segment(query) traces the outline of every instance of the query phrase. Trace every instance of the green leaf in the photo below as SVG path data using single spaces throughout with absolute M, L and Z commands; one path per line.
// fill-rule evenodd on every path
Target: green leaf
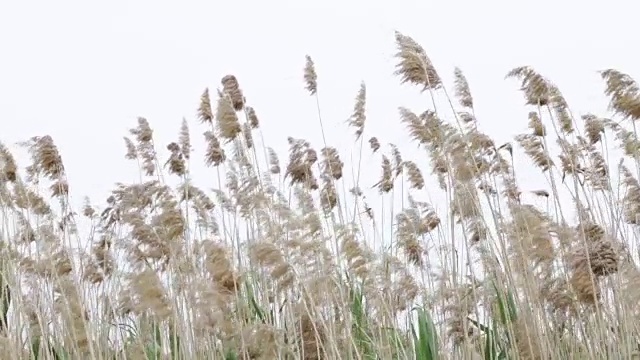
M 353 333 L 356 346 L 363 359 L 377 359 L 377 358 L 374 348 L 373 342 L 368 332 L 368 324 L 367 317 L 364 305 L 364 294 L 358 289 L 351 288 L 350 292 L 351 298 L 351 310 L 353 323 L 352 324 Z
M 6 267 L 3 259 L 0 265 L 0 302 L 2 307 L 0 309 L 0 332 L 5 333 L 7 326 L 7 319 L 9 308 L 11 301 L 11 291 L 7 281 L 5 277 Z
M 485 325 L 480 323 L 477 321 L 468 317 L 468 321 L 485 333 L 484 356 L 484 360 L 496 360 L 500 358 L 498 351 L 498 340 L 494 322 L 494 330 Z M 501 355 L 503 352 L 501 349 L 500 351 Z
M 238 360 L 238 357 L 234 350 L 229 350 L 225 355 L 225 360 Z
M 162 336 L 160 328 L 158 325 L 158 324 L 155 320 L 152 324 L 153 333 L 154 335 L 155 345 L 159 348 L 163 347 L 162 346 Z
M 41 338 L 39 336 L 34 338 L 33 337 L 31 344 L 31 356 L 33 360 L 38 360 L 40 357 L 41 342 Z
M 492 331 L 488 331 L 490 332 L 486 332 L 485 338 L 484 357 L 485 360 L 497 360 L 498 356 L 497 353 L 497 349 L 494 337 L 494 332 Z
M 434 360 L 439 359 L 439 348 L 437 332 L 431 316 L 424 308 L 417 308 L 415 309 L 418 315 L 417 334 L 414 326 L 412 324 L 412 334 L 414 339 L 416 360 Z
M 497 296 L 498 303 L 498 307 L 500 318 L 501 323 L 506 327 L 515 320 L 517 319 L 517 308 L 515 303 L 515 299 L 512 292 L 509 290 L 506 291 L 506 295 L 497 285 L 493 279 L 492 283 Z
M 147 360 L 160 360 L 161 358 L 161 353 L 160 348 L 154 345 L 148 345 L 145 349 L 145 353 Z
M 267 324 L 267 318 L 266 313 L 260 306 L 256 300 L 252 286 L 249 281 L 245 281 L 245 286 L 250 306 L 254 313 L 257 318 L 263 323 Z
M 181 338 L 178 333 L 178 332 L 173 325 L 170 325 L 170 332 L 169 336 L 170 348 L 170 356 L 172 360 L 177 360 L 181 359 Z
M 382 328 L 387 331 L 389 339 L 388 341 L 392 348 L 393 359 L 400 359 L 401 354 L 403 350 L 403 343 L 402 338 L 398 329 L 392 328 Z
M 71 359 L 70 355 L 69 354 L 64 348 L 54 346 L 53 344 L 49 343 L 49 348 L 51 353 L 52 353 L 55 360 L 67 360 Z
M 477 327 L 482 331 L 486 333 L 490 332 L 491 330 L 490 328 L 485 325 L 484 325 L 469 317 L 468 316 L 467 320 L 473 324 L 473 325 Z

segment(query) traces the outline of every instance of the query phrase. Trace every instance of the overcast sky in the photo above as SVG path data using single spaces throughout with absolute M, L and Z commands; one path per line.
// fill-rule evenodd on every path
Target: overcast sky
M 397 108 L 401 105 L 421 113 L 431 102 L 414 87 L 400 85 L 394 74 L 394 29 L 412 37 L 424 47 L 447 85 L 451 87 L 454 65 L 461 68 L 469 80 L 481 129 L 494 137 L 498 143 L 510 141 L 516 133 L 527 131 L 526 109 L 517 82 L 503 78 L 515 66 L 530 65 L 559 85 L 575 114 L 590 112 L 604 116 L 607 102 L 602 93 L 604 86 L 596 71 L 613 67 L 640 79 L 640 54 L 637 50 L 637 6 L 631 1 L 399 1 L 227 1 L 59 1 L 4 1 L 0 7 L 0 140 L 9 145 L 36 135 L 52 135 L 62 153 L 76 201 L 86 195 L 102 202 L 115 181 L 136 181 L 137 169 L 123 158 L 125 150 L 122 138 L 141 115 L 150 121 L 163 155 L 165 144 L 176 139 L 182 117 L 188 119 L 195 144 L 202 144 L 203 127 L 195 117 L 200 95 L 205 88 L 217 89 L 224 74 L 235 74 L 249 103 L 258 112 L 267 144 L 279 151 L 284 162 L 287 136 L 308 139 L 320 148 L 321 142 L 314 99 L 305 92 L 302 73 L 306 53 L 316 62 L 322 111 L 329 143 L 339 147 L 347 159 L 354 139 L 344 123 L 351 113 L 360 82 L 365 81 L 368 93 L 366 138 L 377 135 L 383 144 L 391 142 L 400 145 L 407 159 L 426 156 L 407 143 L 406 131 L 400 123 Z M 366 154 L 365 161 L 373 177 L 379 175 L 379 158 Z M 210 173 L 201 166 L 194 169 L 202 183 Z M 525 181 L 524 188 L 536 188 Z

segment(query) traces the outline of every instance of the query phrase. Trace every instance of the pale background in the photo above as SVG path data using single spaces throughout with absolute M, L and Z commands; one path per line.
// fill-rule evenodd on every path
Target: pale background
M 343 123 L 350 115 L 361 80 L 366 82 L 368 94 L 365 139 L 377 135 L 383 144 L 398 143 L 406 159 L 424 161 L 426 155 L 407 143 L 405 127 L 399 122 L 398 105 L 422 113 L 431 102 L 413 86 L 401 86 L 394 74 L 394 29 L 412 37 L 424 47 L 449 88 L 452 84 L 453 67 L 460 66 L 470 83 L 481 129 L 502 143 L 527 130 L 527 111 L 516 81 L 503 79 L 507 72 L 517 66 L 530 65 L 559 85 L 575 115 L 587 112 L 605 116 L 607 103 L 597 70 L 616 68 L 640 80 L 640 54 L 637 50 L 637 6 L 631 1 L 388 1 L 174 1 L 5 1 L 0 4 L 0 140 L 15 150 L 15 143 L 36 135 L 51 135 L 60 148 L 70 181 L 73 200 L 80 204 L 84 195 L 101 204 L 116 181 L 129 182 L 139 179 L 134 163 L 125 161 L 123 137 L 136 123 L 136 116 L 146 117 L 154 129 L 161 157 L 166 156 L 165 144 L 176 139 L 182 117 L 187 118 L 197 150 L 194 163 L 202 159 L 202 132 L 207 129 L 198 123 L 195 116 L 201 92 L 208 86 L 214 95 L 224 74 L 236 74 L 249 103 L 258 113 L 266 142 L 279 152 L 283 166 L 286 160 L 286 136 L 309 139 L 318 149 L 322 146 L 314 99 L 305 92 L 303 80 L 304 55 L 309 54 L 316 62 L 323 119 L 330 145 L 337 146 L 348 161 L 353 147 L 352 131 Z M 366 151 L 364 188 L 374 184 L 380 172 L 379 156 Z M 520 166 L 518 170 L 524 190 L 545 188 L 536 173 Z M 216 187 L 213 172 L 195 164 L 194 176 L 205 187 Z M 20 155 L 23 167 L 27 160 Z

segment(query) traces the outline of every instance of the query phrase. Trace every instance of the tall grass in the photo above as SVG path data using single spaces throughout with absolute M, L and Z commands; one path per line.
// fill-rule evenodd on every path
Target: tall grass
M 557 86 L 530 67 L 512 69 L 506 78 L 519 81 L 529 113 L 529 132 L 515 135 L 513 143 L 497 144 L 478 128 L 471 89 L 461 69 L 454 69 L 454 82 L 448 89 L 423 48 L 408 36 L 396 32 L 398 83 L 414 85 L 429 105 L 419 114 L 399 105 L 398 119 L 407 128 L 407 137 L 425 151 L 429 163 L 404 158 L 397 146 L 384 147 L 384 134 L 367 133 L 367 87 L 362 83 L 346 126 L 354 135 L 354 153 L 359 155 L 348 172 L 322 121 L 319 81 L 312 58 L 307 56 L 301 85 L 316 101 L 324 146 L 316 150 L 304 139 L 287 138 L 290 150 L 284 162 L 262 141 L 261 122 L 234 75 L 223 76 L 218 91 L 203 90 L 197 111 L 199 124 L 183 121 L 176 141 L 165 145 L 169 156 L 160 160 L 150 123 L 141 117 L 125 139 L 125 158 L 138 165 L 140 177 L 137 183 L 118 183 L 101 207 L 87 202 L 83 209 L 72 208 L 63 160 L 51 136 L 36 136 L 22 144 L 32 157 L 28 166 L 20 168 L 6 145 L 0 146 L 0 208 L 2 212 L 0 262 L 0 354 L 7 359 L 627 359 L 639 356 L 640 275 L 634 232 L 640 218 L 639 142 L 635 123 L 640 117 L 640 92 L 634 80 L 615 69 L 600 72 L 610 101 L 611 119 L 589 114 L 573 114 Z M 527 158 L 546 180 L 538 189 L 520 189 L 515 168 Z M 372 180 L 361 173 L 365 152 L 380 156 L 381 178 Z M 419 199 L 427 189 L 429 176 L 437 180 L 429 192 L 440 191 L 449 203 L 435 206 Z M 201 160 L 212 171 L 210 179 L 192 179 L 190 169 Z M 190 138 L 195 125 L 204 136 L 207 148 L 194 150 Z M 545 200 L 546 207 L 527 203 L 526 193 Z M 623 150 L 620 159 L 612 158 L 616 148 Z M 449 107 L 435 106 L 443 98 Z M 391 241 L 380 234 L 393 233 Z

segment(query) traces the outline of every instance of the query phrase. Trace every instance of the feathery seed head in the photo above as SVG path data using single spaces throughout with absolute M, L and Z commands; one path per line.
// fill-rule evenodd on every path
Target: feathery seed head
M 245 142 L 245 146 L 248 148 L 246 149 L 250 149 L 254 146 L 253 139 L 251 131 L 252 129 L 250 123 L 243 123 L 242 128 L 242 132 Z
M 363 133 L 366 120 L 365 108 L 366 104 L 366 87 L 364 82 L 362 82 L 356 98 L 356 100 L 352 114 L 348 121 L 348 124 L 356 129 L 355 135 L 357 140 L 361 137 Z
M 532 67 L 524 66 L 522 67 L 515 68 L 508 73 L 506 77 L 509 78 L 516 78 L 521 80 L 521 89 L 524 93 L 527 105 L 542 106 L 549 104 L 551 95 L 551 84 L 542 76 L 533 70 Z
M 344 163 L 340 159 L 337 149 L 330 147 L 322 148 L 321 152 L 323 157 L 323 172 L 334 179 L 338 180 L 342 178 L 342 174 Z
M 308 54 L 305 57 L 304 78 L 306 89 L 311 95 L 315 95 L 317 92 L 317 76 L 314 63 L 312 59 Z
M 391 149 L 391 154 L 393 158 L 393 162 L 394 176 L 396 178 L 402 173 L 404 160 L 403 162 L 402 156 L 397 146 L 393 144 L 389 144 Z
M 537 112 L 531 111 L 533 112 L 529 112 L 529 128 L 533 130 L 533 135 L 542 137 L 547 135 L 546 134 L 546 130 L 544 125 L 539 117 Z
M 187 122 L 184 117 L 182 120 L 178 143 L 179 143 L 181 152 L 185 159 L 189 160 L 192 150 L 189 129 Z
M 425 183 L 422 173 L 419 168 L 414 162 L 410 161 L 404 161 L 404 168 L 407 172 L 408 180 L 411 186 L 411 188 L 419 190 L 423 188 Z
M 396 67 L 395 75 L 401 76 L 401 83 L 411 83 L 423 87 L 423 91 L 429 89 L 437 89 L 441 87 L 442 83 L 441 79 L 435 69 L 423 48 L 413 39 L 396 31 L 395 33 L 396 45 L 398 50 L 395 56 L 398 60 Z
M 286 170 L 285 177 L 291 176 L 291 184 L 298 183 L 303 184 L 309 188 L 314 190 L 318 188 L 317 181 L 312 170 L 312 166 L 317 160 L 317 155 L 315 151 L 311 149 L 309 143 L 303 140 L 300 140 L 289 138 L 290 148 L 289 163 Z
M 369 143 L 370 147 L 371 148 L 373 153 L 377 152 L 380 148 L 381 146 L 379 141 L 376 137 L 372 137 L 369 139 Z
M 378 187 L 380 194 L 387 193 L 392 190 L 394 185 L 392 169 L 391 163 L 388 158 L 384 155 L 382 155 L 382 175 L 380 180 L 374 187 Z
M 153 176 L 156 171 L 156 152 L 153 143 L 153 131 L 150 126 L 148 120 L 142 117 L 138 117 L 137 121 L 139 126 L 129 131 L 131 135 L 134 135 L 137 143 L 136 150 L 137 155 L 142 159 L 142 166 L 147 176 Z
M 554 165 L 548 153 L 545 149 L 543 143 L 538 136 L 527 134 L 520 134 L 515 137 L 516 142 L 525 150 L 526 155 L 528 155 L 534 163 L 534 164 L 540 168 L 543 172 L 548 170 Z
M 594 115 L 590 114 L 586 114 L 582 116 L 584 122 L 585 132 L 590 144 L 593 145 L 597 143 L 601 140 L 602 135 L 605 131 L 605 126 L 606 120 L 598 118 Z
M 129 160 L 136 160 L 138 157 L 137 151 L 136 147 L 131 139 L 127 137 L 122 138 L 124 139 L 127 150 L 126 155 L 125 153 L 125 158 Z
M 215 117 L 219 136 L 225 139 L 229 142 L 235 139 L 242 130 L 236 111 L 234 109 L 231 97 L 220 92 L 217 104 L 216 116 Z
M 52 195 L 52 197 L 64 197 L 68 195 L 69 193 L 69 185 L 67 181 L 65 180 L 58 180 L 50 186 L 50 190 Z
M 221 146 L 220 142 L 212 131 L 206 131 L 204 134 L 207 145 L 207 148 L 205 156 L 205 162 L 207 166 L 218 166 L 226 160 L 226 155 L 224 150 Z
M 320 200 L 323 210 L 327 213 L 337 206 L 338 199 L 335 187 L 333 183 L 330 178 L 325 178 L 322 188 L 320 192 Z
M 459 102 L 462 107 L 473 109 L 473 100 L 468 82 L 462 71 L 457 66 L 454 70 L 455 84 L 455 92 Z
M 32 181 L 36 181 L 39 175 L 45 175 L 49 180 L 54 181 L 58 180 L 65 172 L 61 157 L 57 147 L 50 136 L 47 135 L 42 137 L 38 136 L 34 137 L 26 144 L 32 159 L 32 163 L 27 169 L 28 179 Z
M 203 123 L 207 123 L 212 124 L 213 122 L 213 114 L 211 102 L 210 97 L 209 90 L 210 89 L 206 88 L 201 96 L 200 100 L 200 104 L 198 110 L 198 116 L 199 120 Z
M 273 149 L 274 148 L 268 148 L 270 171 L 273 174 L 279 174 L 281 170 L 280 168 L 280 164 L 279 159 L 276 153 Z
M 4 181 L 13 182 L 17 181 L 17 166 L 15 160 L 13 156 L 5 145 L 0 142 L 0 182 Z
M 257 116 L 256 112 L 254 108 L 250 106 L 246 106 L 245 108 L 246 114 L 247 119 L 252 129 L 255 129 L 259 127 L 259 120 Z
M 613 69 L 601 71 L 601 78 L 606 82 L 605 95 L 610 96 L 609 108 L 617 114 L 634 121 L 640 119 L 640 90 L 635 80 L 629 75 Z
M 570 135 L 574 132 L 573 119 L 569 111 L 568 105 L 565 99 L 558 88 L 554 85 L 551 85 L 549 90 L 550 98 L 550 102 L 552 106 L 553 112 L 555 119 L 559 122 L 560 126 L 560 130 L 566 135 Z
M 240 88 L 237 78 L 233 75 L 226 75 L 221 79 L 221 83 L 223 86 L 223 92 L 228 95 L 232 105 L 232 108 L 236 111 L 240 111 L 244 108 L 245 100 L 243 93 Z

